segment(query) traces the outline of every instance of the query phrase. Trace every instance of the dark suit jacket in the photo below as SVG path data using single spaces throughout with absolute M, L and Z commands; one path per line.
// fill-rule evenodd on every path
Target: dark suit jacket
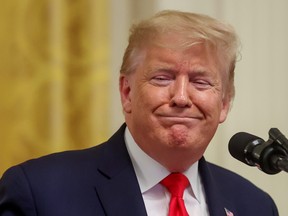
M 100 216 L 104 215 L 115 216 L 142 216 L 147 215 L 142 197 L 135 173 L 124 143 L 124 135 L 125 124 L 105 143 L 89 149 L 58 153 L 29 161 L 11 168 L 5 173 L 0 181 L 0 215 L 3 216 L 37 216 Z M 210 213 L 211 216 L 226 216 L 224 208 L 229 209 L 236 216 L 267 216 L 278 215 L 276 207 L 270 196 L 259 189 L 243 178 L 229 171 L 207 162 L 202 158 L 199 163 L 199 168 L 205 190 Z

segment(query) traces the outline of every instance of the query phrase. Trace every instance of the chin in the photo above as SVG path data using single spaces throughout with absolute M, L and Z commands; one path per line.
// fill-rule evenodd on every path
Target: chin
M 173 129 L 172 127 L 168 134 L 168 138 L 170 145 L 183 146 L 187 146 L 189 142 L 190 138 L 189 134 L 189 130 L 187 130 L 187 128 L 178 127 L 174 127 Z
M 168 142 L 169 144 L 169 146 L 176 147 L 186 147 L 188 146 L 188 142 L 186 138 L 180 137 L 172 137 L 174 138 L 170 138 Z

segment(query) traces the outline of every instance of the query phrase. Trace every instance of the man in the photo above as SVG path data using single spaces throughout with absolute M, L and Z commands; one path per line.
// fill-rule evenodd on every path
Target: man
M 132 27 L 128 46 L 124 55 L 120 78 L 120 88 L 121 100 L 126 123 L 105 143 L 90 149 L 59 153 L 26 162 L 8 170 L 0 182 L 0 216 L 16 215 L 35 216 L 64 216 L 121 215 L 125 216 L 160 215 L 172 215 L 249 216 L 256 215 L 267 216 L 278 215 L 277 209 L 271 197 L 238 175 L 205 161 L 203 155 L 219 124 L 225 121 L 234 95 L 234 69 L 237 55 L 238 41 L 232 28 L 212 18 L 203 15 L 173 11 L 164 11 Z M 183 185 L 181 192 L 176 189 Z M 180 195 L 173 194 L 176 190 Z

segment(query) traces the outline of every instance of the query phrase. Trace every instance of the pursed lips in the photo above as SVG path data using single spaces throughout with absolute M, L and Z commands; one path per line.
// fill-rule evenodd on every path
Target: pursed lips
M 203 118 L 203 116 L 182 114 L 158 114 L 157 116 L 161 119 L 165 121 L 177 122 L 181 123 L 194 121 L 197 120 L 202 120 Z

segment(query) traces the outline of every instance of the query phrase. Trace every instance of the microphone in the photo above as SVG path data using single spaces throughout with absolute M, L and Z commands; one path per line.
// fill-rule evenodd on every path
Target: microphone
M 240 132 L 236 134 L 230 139 L 228 147 L 230 153 L 233 157 L 242 162 L 250 166 L 257 166 L 259 169 L 268 174 L 276 174 L 283 170 L 288 172 L 288 141 L 282 133 L 276 128 L 271 128 L 269 132 L 270 139 L 266 142 L 261 138 L 256 136 L 245 132 Z

